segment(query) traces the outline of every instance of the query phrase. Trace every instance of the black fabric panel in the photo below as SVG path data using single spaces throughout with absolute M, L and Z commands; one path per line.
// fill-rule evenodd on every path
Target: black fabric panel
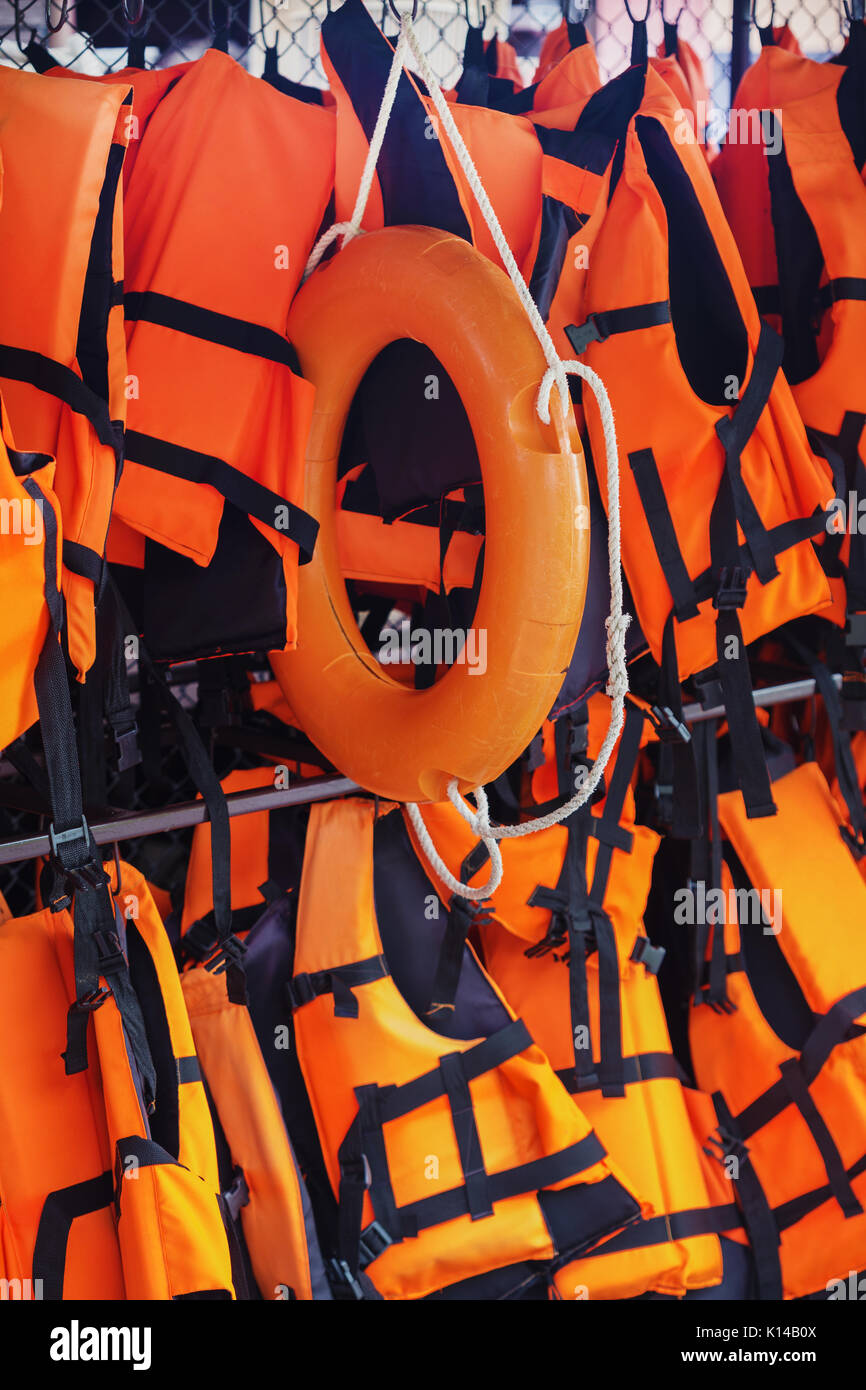
M 114 286 L 112 270 L 112 238 L 114 209 L 118 183 L 125 155 L 125 146 L 113 143 L 110 148 L 104 180 L 100 192 L 97 216 L 92 237 L 80 312 L 76 356 L 83 380 L 93 392 L 107 402 L 109 397 L 107 329 L 110 310 L 114 302 Z
M 134 921 L 130 918 L 126 924 L 126 940 L 131 982 L 140 1002 L 150 1051 L 156 1072 L 156 1107 L 149 1119 L 152 1138 L 175 1159 L 179 1159 L 179 1080 L 178 1061 L 174 1056 L 166 1011 L 155 963 Z M 122 901 L 123 885 L 121 880 L 120 892 Z
M 569 206 L 548 195 L 544 195 L 542 201 L 542 213 L 539 244 L 529 288 L 533 299 L 543 319 L 547 320 L 562 270 L 570 238 L 576 234 L 588 219 L 587 215 L 579 214 Z
M 640 1219 L 640 1207 L 612 1175 L 592 1184 L 580 1183 L 561 1190 L 539 1192 L 538 1197 L 547 1226 L 559 1255 L 572 1258 L 585 1253 L 603 1237 L 623 1227 L 629 1227 Z
M 783 142 L 777 153 L 767 157 L 772 219 L 778 271 L 780 304 L 784 344 L 783 371 L 792 385 L 807 379 L 818 369 L 819 359 L 815 334 L 815 302 L 824 265 L 824 260 L 817 234 L 808 214 L 796 191 Z
M 144 638 L 154 660 L 181 660 L 235 652 L 281 649 L 286 641 L 287 597 L 281 557 L 247 517 L 226 501 L 223 510 L 217 547 L 207 568 L 151 540 L 146 540 L 143 622 Z
M 610 593 L 607 520 L 589 447 L 588 437 L 584 437 L 588 491 L 590 544 L 587 589 L 578 637 L 568 669 L 550 715 L 554 719 L 566 709 L 583 699 L 605 680 L 607 669 L 605 620 L 610 612 Z M 646 643 L 634 612 L 634 604 L 626 604 L 633 617 L 626 634 L 627 658 L 633 657 Z
M 863 170 L 866 159 L 866 25 L 860 23 L 851 25 L 846 52 L 847 57 L 846 70 L 841 79 L 837 91 L 837 106 L 842 127 L 852 150 L 852 154 L 858 170 Z
M 428 1016 L 426 1012 L 448 918 L 447 908 L 436 898 L 439 916 L 429 921 L 425 916 L 425 901 L 436 894 L 414 852 L 401 813 L 394 812 L 378 820 L 374 832 L 374 894 L 376 914 L 386 959 L 394 982 L 409 1007 L 425 1025 L 444 1037 L 467 1040 L 489 1036 L 508 1025 L 511 1019 L 471 951 L 466 947 L 454 1008 Z
M 776 936 L 764 933 L 762 925 L 747 925 L 740 928 L 741 950 L 747 975 L 759 1008 L 770 1027 L 787 1046 L 800 1053 L 815 1024 L 815 1017 L 779 944 Z M 735 889 L 747 889 L 752 887 L 742 864 L 730 843 L 725 843 L 724 855 Z M 755 888 L 772 888 L 773 885 L 759 884 Z
M 695 394 L 711 405 L 730 405 L 726 393 L 726 378 L 734 375 L 742 388 L 745 379 L 748 360 L 748 340 L 737 300 L 695 191 L 664 129 L 655 118 L 637 117 L 635 124 L 649 174 L 664 205 L 668 226 L 668 258 L 671 314 L 681 365 Z
M 440 228 L 471 241 L 471 232 L 438 139 L 426 136 L 427 118 L 425 109 L 404 72 L 400 77 L 391 117 L 383 142 L 376 172 L 382 196 L 385 225 L 415 224 Z M 322 41 L 339 78 L 345 88 L 368 141 L 372 138 L 393 56 L 392 49 L 368 13 L 361 0 L 348 0 L 335 12 L 327 15 L 321 26 Z
M 285 986 L 293 974 L 295 898 L 286 897 L 277 900 L 268 907 L 246 939 L 245 966 L 250 1012 L 256 1034 L 311 1200 L 320 1241 L 327 1252 L 335 1251 L 337 1239 L 337 1209 L 319 1142 L 312 1110 L 297 1057 L 291 1011 L 286 1005 Z M 278 1029 L 288 1029 L 288 1047 L 277 1047 Z
M 438 499 L 455 488 L 481 482 L 481 472 L 471 427 L 456 387 L 432 351 L 423 344 L 403 338 L 386 346 L 368 367 L 355 395 L 345 431 L 338 468 L 340 476 L 366 461 L 373 476 L 383 518 L 390 522 L 416 507 Z M 426 399 L 426 383 L 431 375 L 438 381 L 438 399 Z

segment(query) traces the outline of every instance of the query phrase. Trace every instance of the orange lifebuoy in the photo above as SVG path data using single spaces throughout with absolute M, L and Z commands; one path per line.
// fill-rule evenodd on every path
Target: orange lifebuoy
M 553 424 L 545 426 L 536 414 L 536 396 L 547 364 L 515 291 L 504 273 L 461 238 L 423 227 L 392 227 L 359 236 L 311 278 L 294 302 L 287 326 L 305 377 L 316 386 L 316 404 L 307 450 L 304 506 L 321 522 L 315 556 L 299 573 L 299 644 L 296 651 L 270 655 L 275 674 L 306 733 L 335 766 L 363 787 L 397 801 L 441 800 L 453 776 L 464 791 L 497 777 L 535 735 L 555 698 L 576 642 L 585 596 L 589 541 L 585 464 L 576 428 L 551 394 Z M 355 390 L 371 361 L 387 344 L 407 337 L 428 345 L 457 386 L 473 432 L 481 468 L 486 510 L 486 545 L 483 577 L 473 627 L 486 643 L 486 665 L 455 664 L 429 689 L 413 690 L 393 679 L 367 648 L 356 625 L 341 572 L 336 516 L 337 464 L 344 428 Z

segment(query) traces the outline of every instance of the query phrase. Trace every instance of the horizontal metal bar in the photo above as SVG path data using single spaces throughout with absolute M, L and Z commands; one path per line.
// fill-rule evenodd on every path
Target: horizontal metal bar
M 361 789 L 347 777 L 329 777 L 299 782 L 287 788 L 266 787 L 228 794 L 226 800 L 230 817 L 261 811 L 297 806 L 350 794 Z M 199 801 L 175 804 L 154 811 L 121 813 L 111 819 L 89 825 L 91 832 L 97 844 L 107 844 L 203 823 L 209 818 L 204 801 Z M 48 853 L 49 841 L 46 833 L 27 837 L 0 841 L 0 864 L 8 864 L 30 860 Z
M 752 692 L 756 707 L 764 708 L 774 706 L 778 704 L 810 698 L 816 692 L 816 682 L 812 677 L 778 685 L 759 688 Z M 724 705 L 704 709 L 699 703 L 692 703 L 683 707 L 683 718 L 686 723 L 694 723 L 726 717 L 726 710 Z M 832 677 L 837 689 L 842 689 L 842 676 L 837 674 Z

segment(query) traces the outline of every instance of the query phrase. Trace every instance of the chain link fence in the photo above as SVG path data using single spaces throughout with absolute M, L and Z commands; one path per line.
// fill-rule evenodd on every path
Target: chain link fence
M 24 51 L 35 38 L 59 64 L 95 74 L 123 67 L 131 58 L 136 66 L 161 67 L 196 59 L 212 44 L 229 52 L 255 74 L 263 71 L 267 49 L 274 50 L 283 77 L 321 87 L 325 82 L 319 55 L 319 28 L 332 0 L 256 0 L 233 4 L 225 0 L 13 0 L 0 0 L 0 62 L 24 67 L 29 62 Z M 562 21 L 562 10 L 557 0 L 530 0 L 514 5 L 505 0 L 462 0 L 420 0 L 417 25 L 419 36 L 442 83 L 450 86 L 460 75 L 467 24 L 485 22 L 485 34 L 510 40 L 525 82 L 531 81 L 544 35 Z M 680 12 L 679 31 L 703 60 L 714 102 L 728 106 L 734 0 L 687 0 Z M 784 13 L 775 14 L 775 24 L 787 22 L 805 54 L 821 60 L 841 48 L 845 21 L 840 0 L 792 0 Z M 598 0 L 586 22 L 605 78 L 627 66 L 633 28 L 623 0 Z M 397 21 L 386 0 L 366 0 L 372 16 L 388 34 L 396 33 Z M 654 3 L 648 23 L 651 49 L 662 41 L 662 11 Z M 758 0 L 758 20 L 770 23 L 769 0 Z M 645 0 L 636 0 L 633 14 L 643 17 Z M 753 57 L 759 42 L 753 28 L 751 39 Z M 677 0 L 666 16 L 675 19 Z

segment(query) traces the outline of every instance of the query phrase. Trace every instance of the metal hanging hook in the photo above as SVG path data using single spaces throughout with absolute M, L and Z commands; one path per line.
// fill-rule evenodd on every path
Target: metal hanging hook
M 642 17 L 637 17 L 633 14 L 629 4 L 629 0 L 624 0 L 626 11 L 633 25 L 640 23 L 646 23 L 648 19 L 651 5 L 651 0 L 647 0 L 646 11 Z
M 478 27 L 483 31 L 486 25 L 487 19 L 487 9 L 486 5 L 482 3 L 479 7 L 480 11 L 480 23 Z M 467 26 L 473 28 L 469 10 L 469 0 L 464 0 L 464 7 L 466 18 Z
M 562 6 L 563 16 L 567 23 L 584 23 L 588 17 L 592 7 L 592 0 L 563 0 Z
M 52 8 L 52 0 L 45 0 L 45 22 L 49 33 L 54 34 L 58 32 L 65 24 L 67 17 L 69 0 L 61 0 L 60 7 L 60 20 L 56 25 L 52 24 L 51 18 Z
M 659 3 L 663 24 L 670 27 L 677 28 L 680 19 L 688 7 L 684 4 L 681 5 L 675 17 L 672 21 L 668 21 L 665 16 L 665 0 L 659 0 Z
M 132 6 L 129 5 L 129 0 L 121 0 L 121 10 L 124 20 L 129 28 L 133 29 L 140 24 L 144 16 L 145 0 L 133 0 Z
M 402 17 L 393 0 L 388 0 L 388 5 L 398 24 L 402 25 Z M 417 17 L 418 9 L 418 0 L 413 0 L 411 20 L 414 23 Z

